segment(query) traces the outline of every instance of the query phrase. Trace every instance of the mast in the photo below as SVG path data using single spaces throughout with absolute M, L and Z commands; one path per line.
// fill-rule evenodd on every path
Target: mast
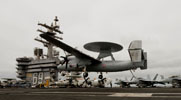
M 60 36 L 57 36 L 58 32 L 59 34 L 63 34 L 63 32 L 61 32 L 59 28 L 60 26 L 57 24 L 58 22 L 59 21 L 57 16 L 55 16 L 54 23 L 50 23 L 52 24 L 50 26 L 45 23 L 44 24 L 40 23 L 38 23 L 38 25 L 43 27 L 48 31 L 44 31 L 40 29 L 37 30 L 37 31 L 43 34 L 47 34 L 53 37 L 54 38 L 61 40 L 62 40 L 64 39 Z M 47 52 L 47 58 L 51 58 L 50 59 L 54 57 L 54 54 L 53 49 L 54 45 L 48 41 L 36 38 L 34 39 L 37 41 L 43 43 L 46 48 L 47 46 L 48 51 Z

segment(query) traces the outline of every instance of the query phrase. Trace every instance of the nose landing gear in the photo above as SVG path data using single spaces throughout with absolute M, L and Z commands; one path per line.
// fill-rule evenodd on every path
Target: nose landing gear
M 84 80 L 87 76 L 88 78 L 88 72 L 84 72 L 83 74 Z

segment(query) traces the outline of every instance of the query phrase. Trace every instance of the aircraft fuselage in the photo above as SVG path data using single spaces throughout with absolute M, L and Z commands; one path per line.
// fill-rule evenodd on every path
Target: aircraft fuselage
M 102 61 L 102 63 L 94 65 L 87 65 L 86 67 L 86 71 L 91 72 L 112 72 L 123 71 L 132 69 L 136 68 L 136 67 L 133 62 L 129 61 Z M 76 66 L 74 63 L 74 65 L 68 64 L 67 70 L 65 66 L 66 65 L 61 65 L 61 63 L 58 67 L 59 70 L 64 71 L 83 71 L 82 67 L 83 69 L 83 67 Z

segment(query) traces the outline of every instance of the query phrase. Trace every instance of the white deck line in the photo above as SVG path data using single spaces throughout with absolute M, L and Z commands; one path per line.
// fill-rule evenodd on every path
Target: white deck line
M 121 97 L 152 97 L 152 94 L 154 93 L 115 93 L 111 95 L 108 96 Z
M 181 93 L 115 93 L 111 95 L 107 95 L 109 96 L 120 97 L 177 97 L 181 98 Z M 175 95 L 171 96 L 167 96 L 165 95 L 161 96 L 163 95 L 159 96 L 151 96 L 154 94 L 169 94 L 167 95 L 172 94 L 180 94 L 180 96 L 173 96 Z

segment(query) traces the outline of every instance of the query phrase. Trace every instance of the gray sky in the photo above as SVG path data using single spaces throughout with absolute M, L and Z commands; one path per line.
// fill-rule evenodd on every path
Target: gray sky
M 18 57 L 29 56 L 33 56 L 33 48 L 39 46 L 44 47 L 33 39 L 39 35 L 36 31 L 39 27 L 37 25 L 38 22 L 43 22 L 50 24 L 54 18 L 54 16 L 58 16 L 60 20 L 61 29 L 64 33 L 63 37 L 64 39 L 63 41 L 74 47 L 78 47 L 78 49 L 88 54 L 92 55 L 97 56 L 97 54 L 87 51 L 82 47 L 86 43 L 96 41 L 108 41 L 118 43 L 123 45 L 124 49 L 120 52 L 113 54 L 117 60 L 130 60 L 127 49 L 131 41 L 139 39 L 143 41 L 143 46 L 144 50 L 148 52 L 148 70 L 138 70 L 134 73 L 137 75 L 144 75 L 146 76 L 149 72 L 151 76 L 152 75 L 159 73 L 167 76 L 180 74 L 181 68 L 181 47 L 179 43 L 181 43 L 181 27 L 181 0 L 45 0 L 0 0 L 0 45 L 1 46 L 0 53 L 1 57 L 0 64 L 0 77 L 16 77 L 16 68 L 16 63 L 15 59 Z M 112 77 L 116 77 L 131 76 L 129 71 L 127 72 L 111 73 L 106 75 Z

